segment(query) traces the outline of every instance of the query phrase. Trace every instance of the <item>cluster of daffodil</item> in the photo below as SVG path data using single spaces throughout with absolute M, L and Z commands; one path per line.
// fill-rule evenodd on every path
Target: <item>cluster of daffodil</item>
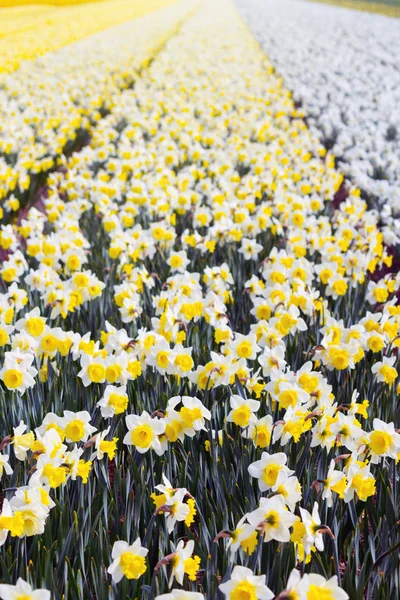
M 27 485 L 16 488 L 10 500 L 4 498 L 0 519 L 0 545 L 6 543 L 8 532 L 13 537 L 35 536 L 43 533 L 49 512 L 55 505 L 50 495 L 50 491 L 62 486 L 70 479 L 74 481 L 79 477 L 83 483 L 87 483 L 94 459 L 102 460 L 106 454 L 111 460 L 115 455 L 118 438 L 106 439 L 110 428 L 92 435 L 97 429 L 90 424 L 90 414 L 86 411 L 73 412 L 66 409 L 61 417 L 49 411 L 40 426 L 33 431 L 27 431 L 27 425 L 22 421 L 14 428 L 12 434 L 3 439 L 0 449 L 4 450 L 8 445 L 12 445 L 15 458 L 19 461 L 32 463 L 36 461 L 30 471 L 30 475 Z M 12 476 L 13 470 L 9 463 L 9 455 L 1 455 L 0 466 L 1 475 Z M 86 450 L 94 446 L 94 452 L 85 460 L 83 456 Z M 73 444 L 72 450 L 68 448 L 68 444 Z
M 90 144 L 63 161 L 63 167 L 47 176 L 46 194 L 14 223 L 1 225 L 0 368 L 1 469 L 6 489 L 0 520 L 5 562 L 12 570 L 11 553 L 24 564 L 26 553 L 18 538 L 29 536 L 29 555 L 45 566 L 42 579 L 27 568 L 27 584 L 14 570 L 0 590 L 0 596 L 38 598 L 43 584 L 68 597 L 68 576 L 76 572 L 76 587 L 97 598 L 139 597 L 142 592 L 159 599 L 253 600 L 271 598 L 306 600 L 344 600 L 364 592 L 356 581 L 360 552 L 365 563 L 389 556 L 397 542 L 396 513 L 400 434 L 397 429 L 400 275 L 385 274 L 391 263 L 375 213 L 369 210 L 355 187 L 340 204 L 332 201 L 344 182 L 333 157 L 310 132 L 279 77 L 250 36 L 228 0 L 206 0 L 135 80 L 135 86 L 114 93 L 110 113 L 96 123 Z M 54 550 L 54 562 L 67 560 L 65 579 L 54 577 L 37 539 L 51 540 L 51 529 L 72 519 L 63 550 Z M 360 529 L 367 534 L 373 553 L 361 543 Z M 100 61 L 97 72 L 106 76 L 108 68 Z M 376 593 L 377 578 L 364 585 Z M 371 521 L 379 534 L 368 534 Z
M 7 55 L 16 51 L 11 42 L 20 43 L 12 28 L 15 10 L 19 16 L 16 26 L 25 45 L 28 39 L 27 31 L 31 32 L 34 46 L 25 57 L 36 59 L 17 61 L 18 70 L 4 74 L 0 63 L 0 196 L 3 201 L 0 214 L 16 212 L 29 198 L 30 190 L 42 182 L 37 176 L 63 164 L 62 154 L 85 142 L 93 127 L 103 115 L 118 103 L 118 97 L 123 89 L 132 85 L 139 70 L 145 67 L 151 58 L 192 8 L 194 2 L 169 4 L 169 0 L 153 0 L 149 2 L 107 1 L 98 4 L 89 4 L 64 8 L 35 8 L 37 15 L 29 8 L 2 10 L 6 30 L 0 40 L 8 49 L 4 54 L 7 72 L 15 61 L 7 61 Z M 43 19 L 46 11 L 57 12 L 54 26 L 48 25 L 47 31 L 56 49 L 70 41 L 79 40 L 56 51 L 46 53 L 42 59 L 36 43 L 46 44 L 42 27 L 36 23 Z M 139 17 L 88 37 L 83 37 L 102 28 L 135 17 Z M 72 33 L 74 39 L 63 41 L 59 30 Z M 28 10 L 28 25 L 23 24 L 23 14 Z M 85 70 L 80 69 L 84 62 Z

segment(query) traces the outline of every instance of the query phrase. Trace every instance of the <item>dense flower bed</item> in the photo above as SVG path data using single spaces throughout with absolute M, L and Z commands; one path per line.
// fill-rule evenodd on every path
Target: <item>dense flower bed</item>
M 238 0 L 237 4 L 250 27 L 294 94 L 294 99 L 302 105 L 311 128 L 334 152 L 344 173 L 367 194 L 386 224 L 383 230 L 388 244 L 398 244 L 400 235 L 400 120 L 398 108 L 400 100 L 400 73 L 398 62 L 400 48 L 399 21 L 387 17 L 320 4 L 294 0 Z
M 230 0 L 206 0 L 135 80 L 135 85 L 119 92 L 109 112 L 93 128 L 90 144 L 63 161 L 64 166 L 48 175 L 46 194 L 15 221 L 1 226 L 0 368 L 0 461 L 3 494 L 0 521 L 1 598 L 59 599 L 64 598 L 191 600 L 262 600 L 350 600 L 396 598 L 399 592 L 394 553 L 399 543 L 398 459 L 400 452 L 398 417 L 399 276 L 379 274 L 391 264 L 377 220 L 354 185 L 341 205 L 332 202 L 343 181 L 331 154 L 307 128 L 282 81 L 238 17 Z
M 23 62 L 18 70 L 10 74 L 0 74 L 0 199 L 6 200 L 1 204 L 6 211 L 13 212 L 30 200 L 33 192 L 44 183 L 43 174 L 62 163 L 61 155 L 68 153 L 86 142 L 94 125 L 116 104 L 122 90 L 133 85 L 138 73 L 180 22 L 192 9 L 194 1 L 185 2 L 180 0 L 171 6 L 130 21 L 84 39 L 36 60 Z
M 41 0 L 34 2 L 26 0 L 0 0 L 0 73 L 15 71 L 24 61 L 32 59 L 59 48 L 114 25 L 142 15 L 172 3 L 172 0 L 103 0 L 97 4 L 95 9 L 85 0 Z

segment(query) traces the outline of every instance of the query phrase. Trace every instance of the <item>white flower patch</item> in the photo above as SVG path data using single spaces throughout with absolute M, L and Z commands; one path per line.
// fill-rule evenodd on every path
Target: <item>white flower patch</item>
M 370 196 L 373 205 L 378 209 L 385 224 L 384 231 L 387 244 L 399 243 L 400 221 L 396 218 L 400 211 L 400 113 L 398 109 L 400 101 L 400 70 L 399 66 L 400 40 L 399 20 L 385 16 L 299 0 L 237 0 L 240 11 L 270 59 L 292 92 L 295 100 L 304 111 L 311 130 L 318 135 L 335 154 L 345 175 Z

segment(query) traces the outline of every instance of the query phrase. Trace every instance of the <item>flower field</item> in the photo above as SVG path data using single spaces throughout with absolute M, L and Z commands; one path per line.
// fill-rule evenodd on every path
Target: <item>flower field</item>
M 0 599 L 5 600 L 269 600 L 398 600 L 400 592 L 399 403 L 400 285 L 376 210 L 372 210 L 354 181 L 347 181 L 305 108 L 300 108 L 282 77 L 245 25 L 231 0 L 182 0 L 153 6 L 154 11 L 97 32 L 1 75 L 0 166 L 1 221 L 0 230 Z M 85 7 L 106 10 L 107 0 Z
M 399 21 L 394 18 L 326 5 L 293 0 L 237 0 L 241 13 L 293 93 L 296 104 L 304 110 L 310 127 L 335 153 L 341 169 L 368 197 L 372 206 L 380 213 L 386 242 L 392 246 L 400 244 L 400 119 L 397 107 L 400 101 L 400 72 L 398 66 L 400 47 Z M 393 9 L 400 16 L 398 2 L 393 2 Z M 384 1 L 377 5 L 390 9 Z

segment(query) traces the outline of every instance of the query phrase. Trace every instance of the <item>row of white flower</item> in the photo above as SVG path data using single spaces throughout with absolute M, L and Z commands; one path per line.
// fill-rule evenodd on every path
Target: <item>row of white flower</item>
M 388 243 L 399 242 L 391 231 L 400 236 L 400 222 L 395 218 L 400 211 L 400 114 L 398 108 L 400 101 L 400 71 L 398 59 L 400 48 L 399 21 L 393 18 L 321 4 L 295 0 L 237 0 L 241 13 L 289 88 L 293 91 L 294 97 L 304 108 L 310 128 L 329 144 L 340 161 L 340 167 L 349 178 L 372 197 L 386 224 L 385 235 Z

